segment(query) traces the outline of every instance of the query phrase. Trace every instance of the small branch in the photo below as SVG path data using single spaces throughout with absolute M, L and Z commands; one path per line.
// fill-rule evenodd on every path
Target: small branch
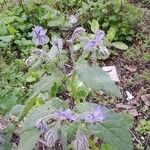
M 137 138 L 133 132 L 131 130 L 130 132 L 137 142 L 141 145 L 142 145 L 141 141 L 137 139 Z

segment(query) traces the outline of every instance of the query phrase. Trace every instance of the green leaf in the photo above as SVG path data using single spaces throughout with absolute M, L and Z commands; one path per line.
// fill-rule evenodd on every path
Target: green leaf
M 10 150 L 12 147 L 12 143 L 10 142 L 12 138 L 13 133 L 16 127 L 16 124 L 11 123 L 9 124 L 8 125 L 2 132 L 3 138 L 4 143 L 1 145 L 0 143 L 0 149 L 3 150 Z
M 115 29 L 112 27 L 110 27 L 106 36 L 106 39 L 109 39 L 107 40 L 112 41 L 114 39 L 115 35 Z
M 92 149 L 93 150 L 99 150 L 99 148 L 98 148 L 93 140 L 89 139 L 88 141 L 89 145 Z
M 40 81 L 34 84 L 33 89 L 34 94 L 32 95 L 37 94 L 41 92 L 49 92 L 49 91 L 53 85 L 54 83 L 54 82 L 59 85 L 60 85 L 62 77 L 63 77 L 61 73 L 60 72 L 54 73 L 56 72 L 53 73 L 49 76 L 43 76 Z
M 29 99 L 26 103 L 19 117 L 18 122 L 20 122 L 27 114 L 36 103 L 37 98 L 33 97 L 34 98 Z
M 99 30 L 99 25 L 98 21 L 97 21 L 93 19 L 91 23 L 90 22 L 91 26 L 91 30 L 94 34 L 95 33 Z
M 102 144 L 101 149 L 99 150 L 117 150 L 111 146 L 107 144 Z
M 27 131 L 26 131 L 22 133 L 21 134 L 20 140 L 18 148 L 18 150 L 33 150 L 34 147 L 37 142 L 39 137 L 41 133 L 35 128 L 32 129 Z
M 65 150 L 67 150 L 67 134 L 66 130 L 62 127 L 61 126 L 60 136 L 60 140 L 62 145 L 62 149 Z
M 118 49 L 124 50 L 128 49 L 128 46 L 125 44 L 121 42 L 113 42 L 111 45 Z
M 18 31 L 19 30 L 16 30 L 13 26 L 9 24 L 7 27 L 8 30 L 11 35 L 15 35 Z
M 76 105 L 75 110 L 77 113 L 82 113 L 90 111 L 98 104 L 93 103 L 85 102 L 83 103 L 79 103 L 81 104 Z
M 7 27 L 3 25 L 0 25 L 0 35 L 6 35 L 7 33 Z
M 8 43 L 12 41 L 13 37 L 12 35 L 7 35 L 5 36 L 0 36 L 0 41 L 2 41 L 6 43 Z
M 76 52 L 77 51 L 81 48 L 81 44 L 79 43 L 78 43 L 73 46 L 73 50 Z
M 96 90 L 103 91 L 107 94 L 111 95 L 112 96 L 122 97 L 122 94 L 121 94 L 119 89 L 106 73 L 99 67 L 97 66 L 91 67 L 87 64 L 79 64 L 76 69 L 77 75 L 78 75 L 80 80 L 86 85 L 91 88 L 95 89 Z
M 11 108 L 13 109 L 11 109 L 9 114 L 14 116 L 18 116 L 21 111 L 22 111 L 24 106 L 20 104 L 18 104 L 13 107 Z
M 88 127 L 91 131 L 94 134 L 98 137 L 102 139 L 105 143 L 111 145 L 118 150 L 133 150 L 131 134 L 130 136 L 130 130 L 128 126 L 127 126 L 125 121 L 123 120 L 122 116 L 107 110 L 107 116 L 106 120 L 100 123 L 96 123 L 95 125 L 89 125 Z
M 32 76 L 28 76 L 26 80 L 26 82 L 31 83 L 35 81 L 36 81 L 37 78 Z
M 64 108 L 66 108 L 66 103 L 63 101 L 57 98 L 54 98 L 44 104 L 40 106 L 36 107 L 33 107 L 29 112 L 27 115 L 27 116 L 23 124 L 22 130 L 24 131 L 29 130 L 35 127 L 38 120 L 39 119 L 45 116 L 52 114 L 55 110 L 61 108 L 59 107 Z
M 79 122 L 72 122 L 71 124 L 67 124 L 67 125 L 63 127 L 67 134 L 67 141 L 70 142 L 73 140 L 74 136 L 75 135 L 79 125 Z

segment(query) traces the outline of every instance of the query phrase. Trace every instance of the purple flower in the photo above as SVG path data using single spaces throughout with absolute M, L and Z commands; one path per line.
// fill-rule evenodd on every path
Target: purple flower
M 85 49 L 85 51 L 89 52 L 93 51 L 93 49 L 97 47 L 99 43 L 105 36 L 105 35 L 104 31 L 100 30 L 96 33 L 95 34 L 95 39 L 93 40 L 88 40 L 84 49 Z
M 85 113 L 80 116 L 80 119 L 86 121 L 84 122 L 95 123 L 100 121 L 101 123 L 105 118 L 106 120 L 106 113 L 101 110 L 103 109 L 99 106 L 97 106 L 90 112 Z
M 34 42 L 36 46 L 41 45 L 43 45 L 47 43 L 48 41 L 48 37 L 46 35 L 47 29 L 44 30 L 43 28 L 39 26 L 35 26 L 33 29 L 32 33 L 33 41 Z
M 46 132 L 48 130 L 48 126 L 46 122 L 43 120 L 41 119 L 37 121 L 37 126 L 38 130 L 42 132 Z
M 61 108 L 58 110 L 53 114 L 56 119 L 63 120 L 69 120 L 73 121 L 77 119 L 75 115 L 68 109 L 69 110 L 63 110 L 65 109 Z
M 91 52 L 96 46 L 96 42 L 93 40 L 89 40 L 86 45 L 85 48 L 85 49 L 87 52 Z
M 100 30 L 95 34 L 95 42 L 98 43 L 105 37 L 105 35 L 104 31 Z

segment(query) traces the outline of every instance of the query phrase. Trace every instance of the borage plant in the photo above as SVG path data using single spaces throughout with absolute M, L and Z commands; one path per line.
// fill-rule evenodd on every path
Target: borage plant
M 46 35 L 47 30 L 46 30 L 39 26 L 34 27 L 32 34 L 35 45 L 35 49 L 33 49 L 32 54 L 26 61 L 26 65 L 36 69 L 42 66 L 43 63 L 47 62 L 51 68 L 49 73 L 43 75 L 42 79 L 32 87 L 32 91 L 30 93 L 30 98 L 24 107 L 18 119 L 19 123 L 26 115 L 26 117 L 23 123 L 19 146 L 19 150 L 29 150 L 34 148 L 36 143 L 40 143 L 52 149 L 57 148 L 66 149 L 85 150 L 89 149 L 98 150 L 99 145 L 98 141 L 106 143 L 102 147 L 103 149 L 132 150 L 132 145 L 130 133 L 130 128 L 132 125 L 132 121 L 130 117 L 126 115 L 121 115 L 113 112 L 97 104 L 87 102 L 83 102 L 92 90 L 96 90 L 101 91 L 112 96 L 122 97 L 120 91 L 115 84 L 110 78 L 108 74 L 103 71 L 97 64 L 97 59 L 106 59 L 110 53 L 108 49 L 112 46 L 116 46 L 125 49 L 126 45 L 118 42 L 115 44 L 111 42 L 114 36 L 110 30 L 106 36 L 104 31 L 100 30 L 97 21 L 93 20 L 91 23 L 91 29 L 93 33 L 91 34 L 86 33 L 85 29 L 81 27 L 77 27 L 74 31 L 70 39 L 63 40 L 63 39 L 57 36 L 52 37 L 49 45 L 49 39 Z M 68 105 L 68 102 L 56 97 L 57 96 L 61 97 L 61 93 L 59 90 L 62 89 L 69 92 L 69 100 L 74 102 L 75 105 Z M 70 62 L 69 69 L 66 67 L 68 62 L 67 55 Z M 50 46 L 50 50 L 47 48 Z

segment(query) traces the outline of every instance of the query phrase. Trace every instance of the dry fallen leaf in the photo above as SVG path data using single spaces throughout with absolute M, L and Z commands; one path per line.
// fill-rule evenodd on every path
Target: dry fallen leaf
M 134 97 L 129 91 L 125 91 L 125 92 L 127 96 L 126 100 L 127 99 L 129 101 L 133 99 Z
M 150 106 L 150 94 L 144 94 L 146 95 L 142 95 L 141 97 L 142 101 L 146 104 L 144 105 Z
M 138 111 L 135 109 L 130 109 L 129 108 L 128 113 L 134 117 L 138 116 Z
M 132 73 L 137 71 L 137 67 L 132 67 L 125 65 L 124 68 L 125 68 L 129 71 L 132 72 Z
M 118 82 L 120 81 L 117 73 L 116 68 L 115 66 L 104 66 L 106 67 L 102 67 L 103 71 L 105 71 L 110 77 L 113 81 Z

